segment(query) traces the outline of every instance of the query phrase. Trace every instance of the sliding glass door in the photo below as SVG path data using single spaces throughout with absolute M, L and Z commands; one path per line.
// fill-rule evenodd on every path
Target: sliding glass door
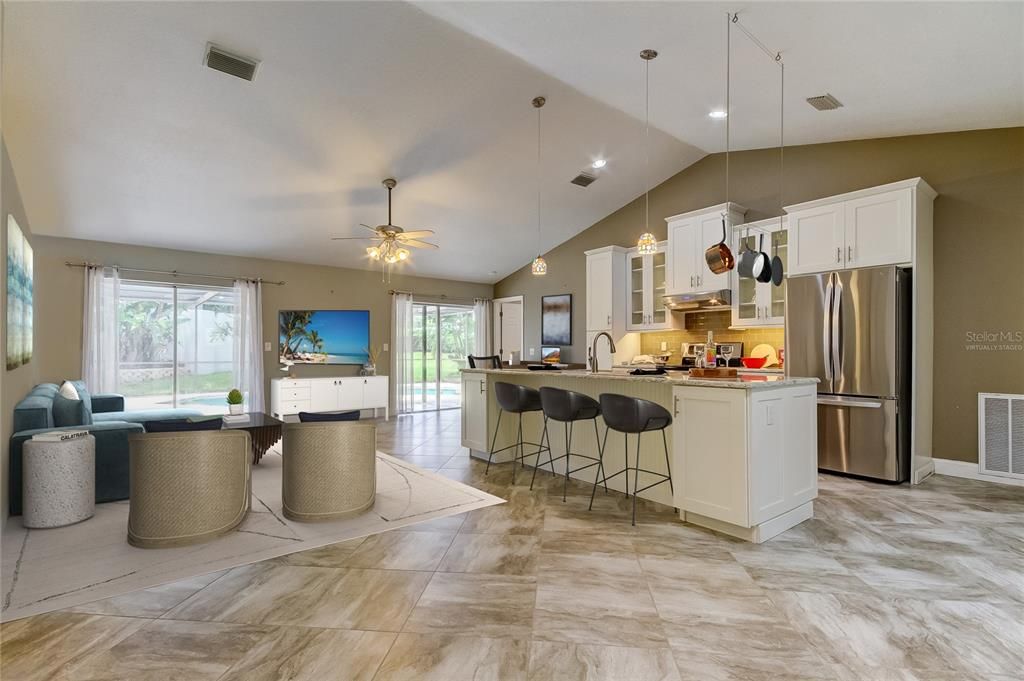
M 426 411 L 461 407 L 461 380 L 460 369 L 467 366 L 467 358 L 474 346 L 474 316 L 472 307 L 449 305 L 413 303 L 413 354 L 411 383 L 412 411 Z
M 135 410 L 186 407 L 212 414 L 226 413 L 225 396 L 233 386 L 233 332 L 234 296 L 231 288 L 178 286 L 158 283 L 125 281 L 121 284 L 118 308 L 119 345 L 118 390 L 126 396 L 126 408 Z

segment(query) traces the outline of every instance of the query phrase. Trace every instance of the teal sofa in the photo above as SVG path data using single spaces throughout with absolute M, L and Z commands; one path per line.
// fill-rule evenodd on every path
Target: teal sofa
M 51 383 L 38 384 L 14 408 L 13 435 L 10 439 L 9 482 L 9 510 L 11 515 L 20 515 L 22 511 L 22 455 L 23 443 L 39 433 L 66 430 L 88 430 L 96 439 L 96 502 L 116 501 L 129 498 L 129 458 L 128 435 L 144 432 L 143 422 L 150 421 L 180 419 L 202 415 L 200 411 L 189 409 L 170 409 L 125 411 L 123 396 L 111 394 L 91 395 L 82 381 L 73 381 L 83 401 L 83 413 L 78 424 L 55 426 L 54 403 L 60 387 Z

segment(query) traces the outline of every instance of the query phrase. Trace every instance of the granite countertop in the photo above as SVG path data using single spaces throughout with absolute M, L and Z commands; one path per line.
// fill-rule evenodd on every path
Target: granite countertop
M 526 374 L 550 379 L 565 378 L 575 378 L 605 380 L 617 380 L 666 383 L 672 385 L 719 388 L 730 388 L 750 390 L 816 384 L 819 379 L 807 377 L 787 377 L 775 374 L 741 375 L 735 378 L 691 378 L 681 372 L 670 372 L 664 375 L 646 376 L 635 376 L 623 371 L 601 371 L 596 374 L 587 370 L 533 371 L 526 369 L 467 369 L 460 370 L 465 373 L 477 373 L 503 375 Z

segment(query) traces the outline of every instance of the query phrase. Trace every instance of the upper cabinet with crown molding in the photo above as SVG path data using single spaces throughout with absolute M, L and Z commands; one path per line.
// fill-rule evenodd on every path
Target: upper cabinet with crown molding
M 667 294 L 671 295 L 722 290 L 731 288 L 734 276 L 732 271 L 715 275 L 707 266 L 704 255 L 706 248 L 723 240 L 723 218 L 726 222 L 727 232 L 726 242 L 731 241 L 728 229 L 743 222 L 747 209 L 739 204 L 729 202 L 665 218 L 668 224 L 667 255 Z
M 928 203 L 927 213 L 930 219 L 930 204 L 937 194 L 922 178 L 908 180 L 786 207 L 789 218 L 789 268 L 787 276 L 882 265 L 912 265 L 915 260 L 916 231 L 921 214 L 920 205 L 923 200 Z

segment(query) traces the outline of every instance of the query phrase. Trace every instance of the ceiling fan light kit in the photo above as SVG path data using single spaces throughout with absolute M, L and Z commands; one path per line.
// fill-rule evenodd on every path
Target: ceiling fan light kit
M 375 228 L 365 224 L 359 225 L 373 232 L 375 236 L 359 237 L 337 237 L 332 240 L 357 240 L 372 239 L 379 240 L 378 244 L 366 248 L 367 257 L 382 264 L 382 279 L 386 282 L 390 281 L 392 266 L 408 261 L 412 253 L 405 246 L 438 249 L 439 247 L 435 244 L 420 240 L 419 237 L 434 235 L 434 230 L 424 230 L 406 231 L 401 227 L 392 224 L 392 209 L 391 194 L 398 182 L 392 178 L 387 178 L 382 183 L 388 192 L 388 221 L 386 225 L 380 225 Z

